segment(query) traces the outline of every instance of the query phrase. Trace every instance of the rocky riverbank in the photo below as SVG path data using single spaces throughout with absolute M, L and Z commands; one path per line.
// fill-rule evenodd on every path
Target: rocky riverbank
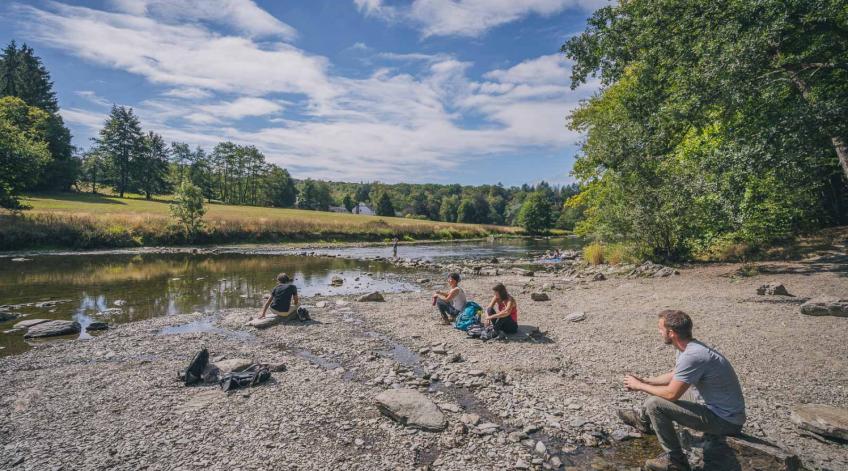
M 735 264 L 680 269 L 680 276 L 657 275 L 664 267 L 581 270 L 573 266 L 528 272 L 519 262 L 437 266 L 422 261 L 398 261 L 416 269 L 423 291 L 384 295 L 386 302 L 357 302 L 352 298 L 309 298 L 313 322 L 281 324 L 260 331 L 243 325 L 257 310 L 183 314 L 120 325 L 87 341 L 60 340 L 43 343 L 25 354 L 0 358 L 0 436 L 2 469 L 411 469 L 428 466 L 437 469 L 637 469 L 646 456 L 656 452 L 656 443 L 617 422 L 615 409 L 639 404 L 644 396 L 622 390 L 621 379 L 627 371 L 648 376 L 671 368 L 674 353 L 659 341 L 655 326 L 657 310 L 680 308 L 694 316 L 696 337 L 722 351 L 733 362 L 745 390 L 749 419 L 745 432 L 781 444 L 811 469 L 848 469 L 848 448 L 843 444 L 805 433 L 789 420 L 792 407 L 806 402 L 848 408 L 848 346 L 842 337 L 848 318 L 805 316 L 798 309 L 807 298 L 848 294 L 848 269 L 843 260 L 820 260 L 761 265 L 757 276 L 741 277 Z M 465 271 L 468 297 L 484 305 L 496 280 L 505 283 L 519 301 L 522 333 L 505 343 L 470 340 L 457 330 L 437 324 L 429 293 L 447 270 Z M 226 394 L 213 386 L 185 387 L 175 376 L 203 345 L 216 360 L 239 359 L 287 365 L 263 385 Z M 374 401 L 384 390 L 413 389 L 438 408 L 425 406 L 427 429 L 404 426 L 386 416 Z M 795 297 L 757 295 L 757 288 L 773 280 L 782 283 Z M 546 293 L 548 301 L 532 301 L 533 293 Z

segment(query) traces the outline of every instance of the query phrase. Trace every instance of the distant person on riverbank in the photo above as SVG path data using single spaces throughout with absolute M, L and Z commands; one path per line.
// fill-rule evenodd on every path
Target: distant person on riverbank
M 507 291 L 503 283 L 499 283 L 492 288 L 494 295 L 486 309 L 486 314 L 482 316 L 482 322 L 485 328 L 491 326 L 494 330 L 494 338 L 498 338 L 505 339 L 506 334 L 513 334 L 517 332 L 518 328 L 518 310 L 516 301 Z
M 397 258 L 398 246 L 399 241 L 397 237 L 394 237 L 392 243 L 393 253 L 393 257 L 396 258 Z
M 463 289 L 458 286 L 461 280 L 459 273 L 451 273 L 448 277 L 449 291 L 435 291 L 433 294 L 433 300 L 441 315 L 443 324 L 449 324 L 465 309 L 467 301 L 466 295 Z
M 276 278 L 278 285 L 272 289 L 270 296 L 265 303 L 259 318 L 264 318 L 269 308 L 273 314 L 284 319 L 290 319 L 296 314 L 299 306 L 299 298 L 296 287 L 292 282 L 291 278 L 285 273 L 279 273 Z
M 665 343 L 677 349 L 676 365 L 672 371 L 654 378 L 642 379 L 633 375 L 627 375 L 624 380 L 625 387 L 632 391 L 642 391 L 651 395 L 645 403 L 644 410 L 621 410 L 618 415 L 624 422 L 647 434 L 653 428 L 665 453 L 656 459 L 646 461 L 645 469 L 653 471 L 689 471 L 690 467 L 681 447 L 673 423 L 709 434 L 721 436 L 739 433 L 746 419 L 744 398 L 738 378 L 729 361 L 717 351 L 692 338 L 692 322 L 689 316 L 681 311 L 667 310 L 659 313 L 659 332 Z M 694 387 L 703 400 L 704 405 L 680 399 L 690 387 Z

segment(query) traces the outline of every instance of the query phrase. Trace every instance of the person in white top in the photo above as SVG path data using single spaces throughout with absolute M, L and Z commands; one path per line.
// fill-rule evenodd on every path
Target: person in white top
M 441 315 L 443 324 L 450 324 L 465 308 L 467 300 L 464 290 L 458 286 L 460 281 L 460 275 L 457 273 L 451 273 L 448 277 L 448 284 L 450 289 L 446 292 L 442 291 L 435 291 L 433 295 L 433 302 L 438 308 Z

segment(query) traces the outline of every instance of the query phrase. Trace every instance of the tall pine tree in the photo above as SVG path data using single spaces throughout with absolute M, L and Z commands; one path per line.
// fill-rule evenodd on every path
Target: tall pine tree
M 113 184 L 120 197 L 124 197 L 125 192 L 129 191 L 132 180 L 134 163 L 143 150 L 143 139 L 141 127 L 139 121 L 133 112 L 132 108 L 113 106 L 109 116 L 99 134 L 98 144 L 109 161 Z

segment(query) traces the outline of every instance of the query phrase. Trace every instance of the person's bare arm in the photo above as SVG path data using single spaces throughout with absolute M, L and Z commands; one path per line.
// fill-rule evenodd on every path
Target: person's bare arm
M 672 401 L 679 399 L 689 388 L 689 384 L 672 378 L 667 385 L 652 385 L 640 380 L 634 376 L 628 375 L 624 379 L 625 386 L 628 390 L 637 391 L 642 391 L 651 395 Z
M 293 296 L 293 300 L 295 305 L 299 305 L 299 297 L 297 293 L 296 292 Z
M 489 319 L 495 319 L 507 317 L 511 314 L 512 310 L 515 306 L 514 300 L 509 300 L 503 310 L 500 311 L 488 316 Z
M 645 379 L 640 379 L 645 383 L 650 385 L 659 386 L 663 386 L 668 385 L 671 381 L 673 377 L 673 371 L 669 371 L 669 372 L 662 375 Z
M 266 315 L 267 310 L 272 302 L 273 298 L 273 296 L 269 296 L 263 307 L 262 311 L 261 312 L 260 318 L 264 318 Z

